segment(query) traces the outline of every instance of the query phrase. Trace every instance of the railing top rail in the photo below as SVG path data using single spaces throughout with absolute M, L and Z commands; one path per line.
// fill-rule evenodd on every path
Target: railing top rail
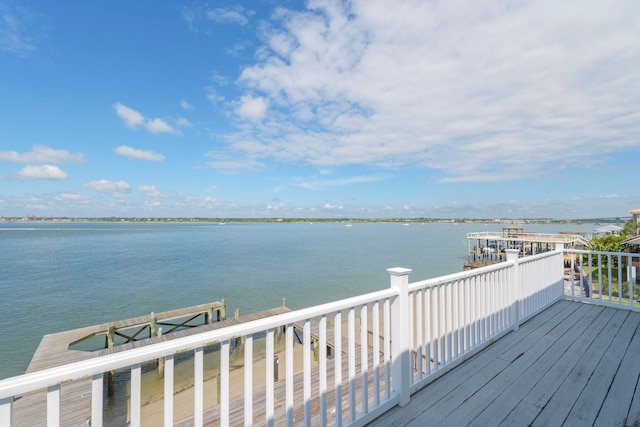
M 561 240 L 565 242 L 570 242 L 585 239 L 581 236 L 576 234 L 539 233 L 527 232 L 506 234 L 500 231 L 491 232 L 490 230 L 486 232 L 473 232 L 467 233 L 467 239 L 491 238 L 501 240 L 529 240 L 532 238 L 544 238 L 557 240 Z
M 616 252 L 600 251 L 590 250 L 574 249 L 564 248 L 564 252 L 579 254 L 589 254 L 608 255 L 623 256 L 640 257 L 640 253 L 620 252 Z
M 526 263 L 533 262 L 539 259 L 544 258 L 550 257 L 556 255 L 562 255 L 562 252 L 557 250 L 553 250 L 553 251 L 544 252 L 533 255 L 527 256 L 519 259 L 519 262 L 522 264 Z
M 515 265 L 513 261 L 505 261 L 502 262 L 486 266 L 479 268 L 429 279 L 414 282 L 409 284 L 409 290 L 414 291 L 422 288 L 438 286 L 442 284 L 458 280 L 461 280 L 495 271 L 501 270 Z
M 282 326 L 287 325 L 381 300 L 398 296 L 397 289 L 389 288 L 383 290 L 346 299 L 290 312 L 219 329 L 174 339 L 117 353 L 72 363 L 10 378 L 0 381 L 0 399 L 22 394 L 41 389 L 60 383 L 98 374 L 108 371 L 124 368 L 138 363 L 142 363 L 179 352 L 192 350 L 199 347 L 234 338 L 258 333 Z

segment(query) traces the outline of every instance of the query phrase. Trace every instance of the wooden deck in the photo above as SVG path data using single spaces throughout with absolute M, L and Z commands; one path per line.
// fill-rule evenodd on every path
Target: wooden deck
M 518 331 L 509 333 L 498 341 L 414 394 L 408 406 L 394 408 L 373 422 L 369 426 L 475 425 L 479 426 L 566 425 L 582 426 L 587 425 L 640 425 L 640 362 L 640 313 L 566 301 L 561 301 L 526 322 Z M 62 400 L 67 407 L 63 412 L 62 425 L 82 425 L 89 413 L 89 381 L 80 381 L 62 386 Z M 30 396 L 25 396 L 16 402 L 16 425 L 44 425 L 44 419 L 34 423 L 35 415 L 42 416 L 45 404 L 43 392 Z M 265 396 L 263 387 L 254 390 L 254 424 L 264 424 Z M 319 426 L 317 368 L 314 364 L 312 375 L 311 424 Z M 302 422 L 302 373 L 295 373 L 295 399 L 294 416 L 296 425 Z M 275 425 L 284 424 L 284 381 L 275 384 L 276 403 Z M 242 425 L 243 404 L 241 396 L 231 399 L 231 425 Z M 219 414 L 215 406 L 205 411 L 205 425 L 217 425 Z M 327 425 L 335 425 L 332 413 L 336 397 L 329 386 L 327 401 L 330 414 Z M 343 408 L 348 408 L 349 387 L 345 381 L 342 390 Z M 328 364 L 328 385 L 333 383 L 333 359 Z M 359 411 L 362 383 L 356 386 L 356 407 Z M 193 418 L 176 420 L 175 426 L 192 425 Z M 343 357 L 342 378 L 347 380 L 347 359 Z M 370 375 L 369 400 L 373 394 Z M 238 322 L 246 319 L 227 319 Z M 265 312 L 260 315 L 277 314 Z M 359 345 L 355 354 L 360 354 Z
M 422 426 L 426 425 L 457 426 L 467 425 L 482 426 L 551 426 L 558 425 L 585 426 L 589 425 L 606 426 L 640 425 L 640 388 L 637 388 L 640 375 L 640 313 L 566 301 L 561 301 L 523 324 L 519 330 L 508 334 L 486 349 L 413 395 L 409 404 L 403 408 L 395 407 L 369 426 Z

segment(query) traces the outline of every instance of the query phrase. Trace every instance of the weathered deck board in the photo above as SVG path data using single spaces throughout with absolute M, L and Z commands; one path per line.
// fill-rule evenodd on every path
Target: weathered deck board
M 640 334 L 635 333 L 619 368 L 622 375 L 616 375 L 610 389 L 609 393 L 617 397 L 614 399 L 606 399 L 596 419 L 596 425 L 624 425 L 626 421 L 625 412 L 627 408 L 632 407 L 632 403 L 634 399 L 634 392 L 637 384 L 637 380 L 640 376 L 640 364 L 637 360 L 637 355 L 640 355 Z M 631 419 L 640 419 L 640 412 L 631 416 Z M 634 400 L 638 401 L 637 393 Z
M 502 392 L 508 385 L 509 376 L 519 370 L 523 371 L 526 366 L 541 355 L 542 350 L 535 347 L 536 342 L 546 337 L 532 334 L 519 341 L 515 342 L 505 350 L 495 354 L 488 353 L 486 357 L 493 356 L 483 368 L 476 373 L 472 372 L 460 374 L 455 370 L 450 373 L 449 384 L 461 383 L 461 385 L 443 396 L 439 400 L 432 403 L 432 409 L 428 414 L 428 423 L 454 423 L 448 425 L 463 425 L 470 422 L 482 409 L 491 403 L 491 399 Z M 564 323 L 573 317 L 579 317 L 579 313 L 572 312 L 568 317 L 564 318 Z M 487 389 L 486 393 L 478 394 L 478 389 Z M 540 326 L 544 330 L 552 325 L 548 324 Z M 425 421 L 427 416 L 422 414 L 419 420 Z
M 334 426 L 336 422 L 334 410 L 336 402 L 336 397 L 333 386 L 335 379 L 334 360 L 327 360 L 327 426 Z M 303 372 L 299 372 L 294 375 L 294 399 L 293 416 L 295 425 L 304 424 L 304 403 L 302 398 L 304 385 Z M 285 403 L 286 381 L 279 381 L 274 384 L 275 401 L 274 414 L 274 426 L 286 425 L 286 412 Z M 311 369 L 311 425 L 320 425 L 319 390 L 318 377 L 320 371 L 316 362 Z M 258 387 L 253 390 L 253 425 L 266 425 L 266 398 L 265 387 Z M 230 399 L 230 425 L 235 426 L 244 425 L 244 396 L 237 396 Z M 348 357 L 342 357 L 342 408 L 348 412 L 350 396 L 348 380 Z M 219 426 L 219 407 L 215 406 L 204 410 L 204 426 Z M 369 379 L 367 386 L 369 406 L 373 404 L 373 388 L 372 357 L 371 353 L 368 361 Z M 362 410 L 362 382 L 358 380 L 355 387 L 356 413 Z M 193 415 L 175 423 L 175 427 L 187 427 L 193 425 Z M 355 352 L 358 356 L 356 360 L 356 372 L 361 373 L 360 346 L 357 344 Z M 383 380 L 381 380 L 381 393 L 384 394 Z M 384 373 L 381 369 L 380 374 L 382 379 Z
M 573 316 L 562 323 L 564 334 L 540 358 L 537 362 L 526 369 L 520 377 L 516 379 L 512 385 L 496 396 L 495 400 L 474 420 L 474 424 L 479 425 L 483 422 L 489 422 L 493 419 L 501 417 L 513 419 L 517 424 L 525 421 L 528 417 L 518 415 L 516 410 L 511 410 L 524 401 L 525 405 L 531 404 L 538 405 L 542 402 L 548 400 L 548 395 L 558 388 L 560 379 L 569 370 L 575 365 L 576 360 L 580 359 L 590 343 L 589 340 L 580 340 L 576 342 L 576 338 L 587 330 L 589 324 L 582 320 L 597 315 L 603 311 L 594 306 L 585 305 L 574 312 L 576 316 L 585 316 L 577 318 Z M 527 393 L 523 400 L 522 393 Z M 553 332 L 559 332 L 558 328 Z
M 476 425 L 480 426 L 495 425 L 511 426 L 534 425 L 640 425 L 640 390 L 637 390 L 640 368 L 637 358 L 640 351 L 640 313 L 572 302 L 562 301 L 532 318 L 517 331 L 508 334 L 481 352 L 413 395 L 410 404 L 403 408 L 396 407 L 372 423 L 371 426 Z
M 497 360 L 503 360 L 498 357 L 502 352 L 507 352 L 515 345 L 524 345 L 522 341 L 528 342 L 532 346 L 536 339 L 522 333 L 528 329 L 538 328 L 543 332 L 553 327 L 540 316 L 537 316 L 521 327 L 521 333 L 517 336 L 513 334 L 509 334 L 474 357 L 474 364 L 466 363 L 461 365 L 448 374 L 428 386 L 429 393 L 422 392 L 412 396 L 411 405 L 417 409 L 419 413 L 423 413 L 436 404 L 443 401 L 455 389 L 456 393 L 464 393 L 473 394 L 475 390 L 495 376 L 497 372 L 493 371 L 498 367 L 494 364 L 488 370 L 487 367 Z M 578 306 L 568 306 L 563 309 L 557 304 L 548 309 L 551 316 L 558 316 L 563 320 L 572 314 Z

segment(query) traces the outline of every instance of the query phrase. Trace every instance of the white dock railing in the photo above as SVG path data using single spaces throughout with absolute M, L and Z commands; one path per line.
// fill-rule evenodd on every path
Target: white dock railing
M 174 394 L 177 361 L 186 354 L 192 354 L 193 365 L 192 384 L 193 396 L 188 423 L 197 427 L 211 422 L 213 416 L 218 425 L 364 425 L 397 404 L 405 406 L 415 392 L 511 330 L 516 330 L 523 321 L 563 297 L 566 260 L 584 256 L 580 251 L 564 252 L 560 246 L 554 251 L 519 259 L 517 250 L 508 250 L 506 262 L 478 269 L 409 284 L 409 269 L 397 268 L 389 269 L 391 285 L 388 289 L 217 330 L 180 338 L 7 379 L 0 381 L 0 426 L 13 426 L 18 397 L 37 391 L 46 396 L 46 413 L 40 414 L 48 427 L 62 426 L 65 407 L 60 391 L 70 382 L 82 380 L 91 382 L 86 423 L 96 427 L 105 423 L 103 378 L 108 371 L 128 370 L 130 374 L 127 419 L 131 426 L 141 426 L 145 420 L 144 405 L 145 388 L 142 384 L 142 367 L 157 360 L 164 362 L 163 418 L 158 424 L 171 426 L 184 416 L 175 413 Z M 209 402 L 204 385 L 211 369 L 219 371 L 219 402 Z M 215 366 L 205 360 L 205 353 L 215 348 Z M 576 300 L 585 296 L 568 295 Z M 284 373 L 276 372 L 284 365 Z

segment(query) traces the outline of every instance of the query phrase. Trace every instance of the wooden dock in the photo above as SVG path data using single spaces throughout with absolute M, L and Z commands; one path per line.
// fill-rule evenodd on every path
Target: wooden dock
M 31 372 L 116 352 L 213 330 L 289 312 L 287 307 L 282 306 L 232 318 L 222 318 L 218 321 L 198 326 L 188 326 L 170 333 L 146 338 L 137 338 L 120 345 L 93 351 L 68 350 L 71 344 L 98 335 L 103 335 L 112 327 L 120 329 L 145 328 L 152 323 L 150 316 L 145 316 L 104 324 L 86 327 L 45 336 L 37 350 L 27 372 Z M 62 384 L 61 389 L 61 426 L 85 426 L 91 416 L 91 380 L 87 378 Z M 46 394 L 44 390 L 18 397 L 14 403 L 14 427 L 46 427 Z M 182 318 L 193 319 L 195 315 L 211 314 L 210 307 L 219 310 L 225 305 L 219 302 L 154 314 L 159 325 Z
M 125 343 L 141 342 L 140 334 L 144 332 L 150 337 L 155 337 L 157 327 L 167 326 L 164 336 L 175 338 L 179 335 L 166 333 L 173 329 L 195 327 L 194 320 L 202 317 L 202 325 L 213 324 L 214 314 L 218 321 L 225 318 L 224 303 L 217 301 L 210 303 L 132 318 L 45 335 L 37 348 L 27 369 L 27 373 L 97 357 L 102 353 L 95 351 L 73 350 L 72 346 L 95 337 L 104 336 L 104 347 L 118 348 L 115 338 L 116 335 L 122 337 Z M 179 320 L 183 320 L 179 323 L 174 323 Z

